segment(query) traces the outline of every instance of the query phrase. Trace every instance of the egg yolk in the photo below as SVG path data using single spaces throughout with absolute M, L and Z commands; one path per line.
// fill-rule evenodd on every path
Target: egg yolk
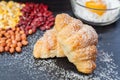
M 94 9 L 89 9 L 90 11 L 99 15 L 100 16 L 101 16 L 106 12 L 104 11 L 108 8 L 107 7 L 101 0 L 96 1 L 94 0 L 89 0 L 91 1 L 87 1 L 85 4 L 85 6 L 89 8 L 93 8 Z M 94 10 L 96 9 L 102 9 L 100 10 Z

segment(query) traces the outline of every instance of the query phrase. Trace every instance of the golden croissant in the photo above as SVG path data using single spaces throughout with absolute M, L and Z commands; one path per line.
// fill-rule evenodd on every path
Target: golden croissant
M 97 50 L 96 46 L 98 41 L 98 36 L 96 32 L 92 27 L 82 23 L 80 20 L 71 17 L 67 14 L 66 14 L 62 13 L 64 14 L 59 14 L 56 16 L 55 23 L 55 27 L 54 25 L 53 29 L 46 31 L 42 38 L 39 39 L 34 46 L 33 54 L 35 58 L 51 58 L 56 56 L 57 57 L 67 57 L 69 61 L 75 65 L 78 70 L 79 71 L 83 73 L 92 73 L 93 71 L 96 67 L 95 60 L 96 60 Z

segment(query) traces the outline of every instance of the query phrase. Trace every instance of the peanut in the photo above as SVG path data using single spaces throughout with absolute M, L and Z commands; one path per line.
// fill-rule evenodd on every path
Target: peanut
M 12 53 L 16 50 L 14 48 L 10 48 L 10 53 Z
M 0 46 L 0 52 L 3 52 L 4 51 L 4 47 L 2 46 Z
M 21 52 L 21 47 L 16 47 L 16 51 L 18 52 Z
M 23 40 L 22 43 L 24 46 L 28 44 L 28 41 Z

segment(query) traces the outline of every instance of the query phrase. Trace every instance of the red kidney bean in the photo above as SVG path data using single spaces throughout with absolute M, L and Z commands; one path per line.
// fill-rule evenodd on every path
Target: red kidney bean
M 32 29 L 32 26 L 28 26 L 24 29 L 28 30 Z
M 41 28 L 40 26 L 40 30 L 44 31 L 46 29 L 43 25 Z
M 55 22 L 51 22 L 47 25 L 50 27 L 55 24 L 53 23 Z
M 41 30 L 45 30 L 50 29 L 50 26 L 51 28 L 54 24 L 54 17 L 52 12 L 48 10 L 48 6 L 43 4 L 44 3 L 39 4 L 31 3 L 26 3 L 24 8 L 21 10 L 23 14 L 23 16 L 20 16 L 20 20 L 17 26 L 24 30 L 26 34 L 30 34 L 27 32 L 30 30 L 32 30 L 33 33 L 37 31 L 35 30 L 38 28 Z
M 50 18 L 49 21 L 54 21 L 55 19 L 54 18 Z
M 34 34 L 36 31 L 36 27 L 33 27 L 32 30 Z
M 42 13 L 39 12 L 37 15 L 38 17 L 42 17 L 43 16 Z

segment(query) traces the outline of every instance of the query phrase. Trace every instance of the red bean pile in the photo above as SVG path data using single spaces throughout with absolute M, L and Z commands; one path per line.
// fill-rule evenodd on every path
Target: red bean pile
M 22 10 L 21 10 L 23 14 L 24 15 L 20 16 L 20 20 L 17 26 L 24 30 L 27 35 L 30 34 L 34 33 L 34 31 L 35 33 L 37 28 L 38 28 L 43 31 L 44 30 L 50 29 L 50 26 L 51 28 L 54 24 L 54 21 L 55 19 L 52 12 L 48 10 L 48 6 L 41 3 L 41 4 L 30 3 L 26 3 Z

